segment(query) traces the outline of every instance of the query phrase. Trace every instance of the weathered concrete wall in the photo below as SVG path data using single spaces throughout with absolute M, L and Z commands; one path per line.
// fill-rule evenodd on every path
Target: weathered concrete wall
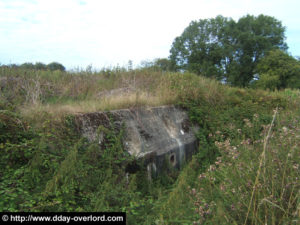
M 101 125 L 108 128 L 109 120 L 109 116 L 113 118 L 115 124 L 120 127 L 123 122 L 125 125 L 125 131 L 124 146 L 129 153 L 136 156 L 136 157 L 145 159 L 148 169 L 151 173 L 160 171 L 164 167 L 164 163 L 168 162 L 175 167 L 180 168 L 183 162 L 190 157 L 197 148 L 197 141 L 194 134 L 197 128 L 192 126 L 185 111 L 179 108 L 172 106 L 162 106 L 160 107 L 128 109 L 117 110 L 106 112 L 101 112 L 81 114 L 77 116 L 82 134 L 91 141 L 95 141 L 97 137 L 100 144 L 103 140 L 103 135 L 97 135 L 97 128 Z

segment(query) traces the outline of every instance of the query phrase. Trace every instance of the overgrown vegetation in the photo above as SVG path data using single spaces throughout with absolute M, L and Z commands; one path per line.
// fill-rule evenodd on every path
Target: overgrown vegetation
M 56 62 L 54 62 L 47 64 L 47 65 L 41 62 L 36 62 L 35 64 L 31 63 L 24 63 L 20 65 L 14 64 L 6 65 L 2 65 L 2 67 L 7 68 L 17 68 L 29 70 L 48 70 L 53 71 L 57 70 L 61 71 L 65 71 L 65 67 L 60 63 Z
M 0 74 L 0 211 L 126 211 L 128 224 L 282 224 L 299 224 L 299 160 L 300 94 L 299 90 L 285 90 L 272 92 L 260 90 L 234 88 L 206 78 L 189 73 L 178 73 L 164 72 L 153 68 L 128 70 L 118 68 L 99 72 L 86 71 L 76 72 L 48 71 L 1 67 Z M 192 159 L 182 170 L 163 174 L 151 182 L 147 181 L 146 176 L 143 170 L 126 178 L 125 169 L 127 163 L 135 160 L 125 152 L 122 145 L 123 129 L 112 121 L 107 127 L 98 127 L 105 135 L 105 143 L 101 146 L 97 143 L 91 143 L 79 136 L 74 118 L 75 113 L 153 105 L 176 104 L 186 108 L 192 121 L 200 127 L 197 137 L 199 141 L 199 149 Z
M 176 71 L 181 70 L 193 72 L 207 77 L 211 77 L 228 83 L 235 86 L 244 87 L 254 86 L 254 87 L 274 89 L 293 88 L 300 88 L 299 81 L 300 77 L 299 62 L 293 57 L 288 55 L 286 51 L 288 47 L 285 41 L 285 28 L 276 18 L 264 15 L 255 16 L 247 15 L 237 21 L 221 16 L 209 19 L 201 19 L 198 21 L 192 21 L 180 36 L 175 38 L 170 51 L 170 60 L 171 68 Z M 258 83 L 252 83 L 258 79 Z
M 279 50 L 273 50 L 268 53 L 259 63 L 257 67 L 257 72 L 259 75 L 257 80 L 252 84 L 254 87 L 273 90 L 283 88 L 300 88 L 300 63 L 294 58 L 283 52 Z

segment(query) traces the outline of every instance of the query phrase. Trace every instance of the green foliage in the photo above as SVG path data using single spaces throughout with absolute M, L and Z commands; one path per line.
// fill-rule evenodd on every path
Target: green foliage
M 300 65 L 299 61 L 285 53 L 279 50 L 273 50 L 268 53 L 260 62 L 257 67 L 257 72 L 259 75 L 259 79 L 254 82 L 253 86 L 260 88 L 267 88 L 271 90 L 289 88 L 300 88 Z
M 233 144 L 231 139 L 216 143 L 222 156 L 204 172 L 199 175 L 197 185 L 190 189 L 191 199 L 193 197 L 195 213 L 198 217 L 197 224 L 264 224 L 268 223 L 281 224 L 290 224 L 299 222 L 297 218 L 298 197 L 297 190 L 299 187 L 297 181 L 299 174 L 299 137 L 296 136 L 299 131 L 299 121 L 294 119 L 288 120 L 281 118 L 276 123 L 276 127 L 273 127 L 272 135 L 268 136 L 270 125 L 265 125 L 261 133 L 261 138 L 253 142 L 243 138 L 240 143 Z M 249 122 L 244 126 L 251 129 L 256 126 Z M 292 124 L 294 125 L 292 130 L 286 127 Z M 288 135 L 290 141 L 284 141 Z M 259 116 L 255 118 L 258 120 Z
M 24 63 L 20 65 L 20 68 L 28 70 L 32 70 L 36 68 L 35 67 L 33 63 Z
M 22 178 L 26 170 L 26 166 L 34 155 L 36 141 L 35 143 L 34 139 L 36 135 L 25 122 L 22 122 L 19 116 L 8 110 L 0 110 L 0 182 L 0 191 L 1 195 L 0 206 L 0 211 L 8 210 L 13 211 L 17 210 L 19 206 L 23 204 L 25 200 L 31 198 L 26 182 Z
M 222 61 L 226 56 L 225 52 L 226 50 L 222 45 L 223 38 L 222 34 L 226 32 L 225 29 L 226 25 L 232 23 L 232 20 L 225 18 L 221 16 L 218 16 L 214 19 L 206 19 L 197 21 L 192 21 L 188 27 L 186 28 L 181 36 L 176 38 L 174 42 L 170 51 L 171 54 L 170 57 L 173 69 L 178 70 L 186 70 L 207 76 L 222 79 L 223 74 Z
M 1 152 L 3 156 L 1 163 L 3 165 L 15 166 L 17 165 L 26 163 L 32 154 L 32 144 L 31 140 L 34 135 L 27 124 L 22 122 L 18 116 L 14 113 L 10 111 L 6 110 L 0 110 L 0 143 Z
M 21 69 L 30 70 L 45 70 L 47 69 L 47 65 L 43 63 L 39 62 L 34 63 L 36 64 L 30 63 L 24 63 L 19 66 Z
M 241 18 L 236 22 L 230 18 L 226 18 L 221 16 L 211 19 L 202 19 L 198 21 L 192 21 L 182 34 L 174 40 L 170 53 L 170 58 L 173 69 L 178 70 L 186 70 L 209 77 L 213 77 L 220 80 L 225 80 L 231 84 L 238 86 L 248 86 L 254 75 L 256 66 L 262 57 L 270 50 L 274 48 L 287 49 L 286 44 L 284 41 L 284 28 L 279 21 L 272 17 L 261 15 L 257 17 L 248 15 Z
M 299 91 L 290 89 L 274 92 L 250 89 L 232 88 L 215 81 L 190 73 L 170 73 L 156 72 L 152 69 L 125 71 L 109 70 L 91 74 L 87 71 L 73 74 L 60 71 L 33 71 L 16 68 L 0 68 L 0 74 L 0 181 L 0 211 L 126 211 L 128 224 L 192 224 L 197 221 L 206 224 L 243 224 L 249 208 L 248 224 L 289 224 L 291 220 L 296 220 L 295 214 L 299 200 L 297 179 L 299 166 Z M 122 146 L 123 126 L 110 119 L 108 123 L 98 128 L 98 134 L 103 142 L 89 142 L 79 135 L 74 115 L 81 110 L 74 110 L 72 114 L 51 112 L 49 105 L 58 102 L 65 105 L 69 101 L 75 102 L 81 99 L 86 101 L 104 88 L 120 88 L 129 81 L 134 81 L 137 88 L 168 87 L 166 92 L 176 95 L 175 102 L 186 109 L 192 122 L 200 128 L 196 135 L 199 142 L 199 149 L 190 161 L 179 171 L 166 167 L 165 172 L 149 182 L 142 162 L 129 156 Z M 278 106 L 280 109 L 279 118 L 273 127 L 274 131 L 269 141 L 263 172 L 259 178 L 258 189 L 253 189 L 263 145 L 262 140 L 272 119 L 272 110 Z M 134 162 L 142 169 L 126 177 L 126 167 Z M 251 195 L 254 190 L 253 204 L 249 207 Z M 38 94 L 38 104 L 33 101 Z M 28 107 L 35 107 L 28 113 Z M 40 110 L 43 105 L 48 110 Z
M 265 89 L 273 90 L 273 91 L 277 89 L 277 87 L 280 87 L 280 79 L 278 75 L 272 75 L 264 73 L 262 73 L 261 75 L 260 73 L 259 80 L 257 81 L 255 81 L 253 85 L 258 88 Z
M 39 62 L 36 62 L 35 65 L 35 69 L 40 70 L 46 70 L 47 69 L 47 65 L 43 63 Z
M 47 66 L 47 69 L 53 71 L 57 70 L 64 71 L 65 71 L 65 67 L 61 64 L 56 62 L 51 62 L 53 63 L 49 63 Z
M 17 69 L 17 68 L 25 70 L 48 70 L 53 71 L 57 70 L 61 71 L 65 71 L 65 67 L 61 64 L 57 62 L 54 62 L 50 63 L 47 65 L 41 62 L 36 62 L 35 64 L 28 62 L 27 62 L 20 65 L 13 64 L 7 65 L 0 65 L 0 68 L 6 68 Z
M 161 71 L 165 72 L 167 71 L 171 71 L 172 67 L 171 65 L 171 61 L 169 59 L 165 58 L 157 58 L 152 61 L 142 61 L 140 67 L 142 68 L 140 69 L 146 70 Z
M 154 67 L 155 67 L 163 71 L 170 71 L 171 69 L 171 63 L 169 59 L 165 58 L 158 58 L 154 60 Z
M 181 104 L 189 113 L 190 119 L 200 127 L 197 136 L 199 143 L 199 150 L 194 156 L 192 161 L 187 166 L 180 174 L 176 183 L 169 193 L 155 209 L 158 215 L 156 218 L 159 224 L 191 224 L 199 219 L 199 215 L 195 210 L 196 206 L 195 197 L 186 191 L 202 185 L 198 190 L 199 194 L 204 190 L 199 203 L 203 209 L 210 210 L 220 208 L 213 221 L 208 215 L 205 217 L 208 224 L 218 224 L 217 219 L 221 219 L 219 223 L 224 222 L 221 211 L 221 203 L 226 201 L 212 191 L 210 182 L 203 184 L 201 177 L 200 185 L 198 176 L 202 174 L 221 157 L 223 157 L 223 153 L 220 149 L 217 143 L 226 143 L 227 139 L 234 145 L 239 145 L 242 143 L 249 145 L 259 142 L 265 125 L 270 123 L 272 119 L 272 110 L 278 106 L 285 109 L 287 105 L 286 99 L 280 96 L 265 95 L 264 92 L 250 89 L 236 89 L 238 88 L 225 89 L 219 88 L 218 91 L 223 98 L 207 98 L 204 94 L 197 97 L 192 96 L 189 90 L 193 88 L 190 82 L 188 88 L 182 90 L 175 83 L 174 88 L 186 93 L 182 95 Z M 241 179 L 236 177 L 232 173 L 227 173 L 224 179 Z M 236 203 L 240 196 L 234 196 L 231 201 Z M 237 162 L 246 164 L 251 161 L 248 157 L 247 160 Z M 189 77 L 183 75 L 184 78 L 193 80 Z M 181 85 L 187 86 L 182 80 Z M 215 176 L 210 179 L 217 179 Z M 205 91 L 210 91 L 208 87 Z M 231 167 L 228 167 L 229 172 Z M 225 207 L 232 207 L 230 205 Z
M 1 111 L 0 115 L 2 128 L 0 136 L 1 140 L 0 151 L 0 191 L 1 195 L 0 206 L 0 211 L 126 211 L 128 219 L 134 224 L 144 220 L 144 215 L 151 210 L 153 201 L 151 196 L 146 198 L 145 194 L 149 193 L 149 184 L 143 170 L 126 178 L 125 171 L 127 164 L 134 160 L 124 150 L 122 145 L 123 129 L 111 122 L 108 127 L 100 126 L 98 130 L 99 135 L 103 135 L 104 139 L 100 147 L 98 143 L 88 143 L 85 139 L 78 137 L 77 129 L 73 116 L 69 115 L 60 120 L 46 119 L 40 130 L 33 130 L 14 113 L 7 111 Z

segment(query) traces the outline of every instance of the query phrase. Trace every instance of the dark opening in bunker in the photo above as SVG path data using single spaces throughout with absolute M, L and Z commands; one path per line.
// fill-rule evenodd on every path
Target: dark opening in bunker
M 171 165 L 175 166 L 176 164 L 176 157 L 174 153 L 170 155 L 169 160 Z

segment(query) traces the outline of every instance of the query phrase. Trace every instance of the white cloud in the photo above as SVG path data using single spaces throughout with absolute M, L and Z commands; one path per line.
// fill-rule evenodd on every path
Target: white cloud
M 280 1 L 276 0 L 238 0 L 223 1 L 219 0 L 187 0 L 183 1 L 159 0 L 146 1 L 136 0 L 112 0 L 108 1 L 90 0 L 38 0 L 34 1 L 24 0 L 1 0 L 0 5 L 0 44 L 0 63 L 22 63 L 26 61 L 42 61 L 46 63 L 53 61 L 59 61 L 68 67 L 77 65 L 85 66 L 91 63 L 99 67 L 126 63 L 130 59 L 137 63 L 144 59 L 151 59 L 157 57 L 167 57 L 173 40 L 176 36 L 180 35 L 192 20 L 197 20 L 201 18 L 212 18 L 219 14 L 236 19 L 248 13 L 256 15 L 263 13 L 279 19 L 286 26 L 293 31 L 288 39 L 294 43 L 299 32 L 298 26 L 299 22 L 297 10 L 300 4 L 295 0 Z M 300 55 L 300 49 L 294 44 L 288 44 L 293 46 L 296 55 Z

